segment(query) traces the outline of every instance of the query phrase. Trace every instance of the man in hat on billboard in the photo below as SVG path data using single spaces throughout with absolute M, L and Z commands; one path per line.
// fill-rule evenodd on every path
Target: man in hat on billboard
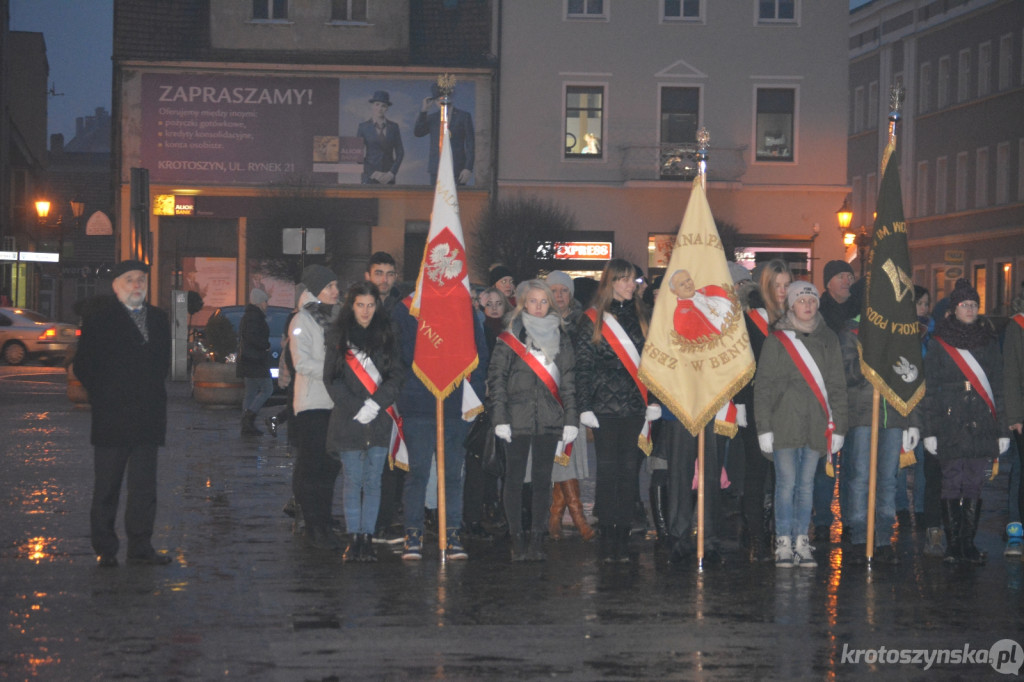
M 386 113 L 392 104 L 387 91 L 375 91 L 369 101 L 372 106 L 371 118 L 358 125 L 357 136 L 363 139 L 365 147 L 364 167 L 362 177 L 362 184 L 395 184 L 397 173 L 404 157 L 404 149 L 398 124 L 386 118 Z
M 475 158 L 475 138 L 473 121 L 470 113 L 458 108 L 452 104 L 448 114 L 448 125 L 452 154 L 453 174 L 458 185 L 466 185 L 472 177 Z M 440 106 L 441 90 L 435 82 L 431 87 L 431 95 L 423 100 L 422 105 L 414 126 L 414 136 L 419 137 L 429 136 L 430 142 L 428 162 L 428 171 L 431 185 L 436 185 L 439 160 Z
M 73 364 L 75 372 L 88 393 L 91 405 L 95 481 L 91 510 L 91 539 L 101 567 L 116 567 L 119 544 L 115 524 L 122 482 L 127 471 L 127 498 L 125 512 L 128 563 L 162 565 L 170 563 L 171 557 L 155 551 L 151 543 L 156 513 L 157 448 L 164 444 L 167 419 L 165 382 L 170 368 L 170 327 L 166 313 L 147 303 L 149 265 L 137 260 L 125 260 L 112 270 L 114 298 L 85 319 Z

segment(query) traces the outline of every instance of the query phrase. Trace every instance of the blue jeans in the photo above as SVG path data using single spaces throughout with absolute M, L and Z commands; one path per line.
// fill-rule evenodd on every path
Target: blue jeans
M 387 455 L 387 447 L 376 446 L 363 450 L 341 451 L 341 458 L 343 465 L 343 484 L 344 498 L 343 503 L 347 530 L 351 533 L 374 533 L 381 495 L 381 476 Z
M 424 508 L 428 481 L 436 444 L 436 421 L 433 417 L 405 416 L 403 423 L 404 433 L 409 455 L 409 470 L 406 475 L 403 498 L 405 528 L 422 531 L 424 524 Z M 465 457 L 463 442 L 468 431 L 469 424 L 461 419 L 446 419 L 444 423 L 446 513 L 446 527 L 450 530 L 458 530 L 462 523 L 463 473 Z
M 250 378 L 246 377 L 244 380 L 245 392 L 242 405 L 244 410 L 251 411 L 255 413 L 259 411 L 267 401 L 273 392 L 273 381 L 270 377 L 260 378 Z
M 849 471 L 850 479 L 850 492 L 849 509 L 852 543 L 863 544 L 867 542 L 867 514 L 870 470 L 870 426 L 859 426 L 849 429 L 844 446 L 844 477 Z M 902 447 L 902 429 L 879 429 L 877 451 L 877 472 L 874 546 L 888 545 L 895 517 L 895 499 L 899 468 L 899 458 Z
M 806 535 L 810 524 L 815 472 L 821 454 L 807 447 L 777 450 L 773 453 L 776 478 L 775 489 L 775 516 L 776 536 L 781 537 L 792 537 Z

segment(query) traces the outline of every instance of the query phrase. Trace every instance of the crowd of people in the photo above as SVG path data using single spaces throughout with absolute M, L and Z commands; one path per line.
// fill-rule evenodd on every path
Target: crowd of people
M 444 462 L 436 467 L 437 403 L 413 368 L 418 326 L 398 291 L 396 263 L 388 253 L 375 253 L 362 280 L 340 293 L 336 274 L 324 265 L 309 265 L 302 273 L 299 297 L 283 345 L 280 383 L 289 387 L 289 442 L 294 444 L 293 499 L 287 507 L 313 550 L 342 553 L 346 562 L 373 562 L 381 544 L 400 545 L 402 560 L 419 561 L 427 550 L 426 536 L 443 528 L 447 559 L 467 559 L 465 540 L 507 541 L 511 561 L 544 561 L 546 541 L 597 539 L 599 561 L 628 564 L 638 556 L 632 535 L 653 525 L 656 553 L 677 564 L 696 556 L 696 475 L 705 479 L 704 556 L 714 564 L 725 560 L 725 517 L 738 518 L 743 559 L 786 567 L 816 567 L 815 550 L 844 542 L 843 564 L 900 562 L 892 539 L 915 522 L 924 533 L 923 554 L 952 563 L 985 564 L 986 556 L 976 545 L 985 476 L 997 471 L 1000 456 L 1011 469 L 1004 554 L 1022 555 L 1020 459 L 1024 418 L 1024 300 L 1018 300 L 1002 331 L 979 312 L 980 294 L 964 279 L 930 311 L 930 293 L 914 288 L 927 387 L 923 401 L 905 417 L 883 399 L 879 403 L 873 548 L 867 548 L 872 387 L 861 371 L 858 332 L 863 286 L 845 261 L 831 261 L 824 268 L 825 291 L 796 278 L 782 259 L 761 263 L 753 270 L 729 263 L 757 368 L 753 381 L 735 396 L 737 435 L 727 438 L 707 425 L 704 469 L 697 469 L 697 438 L 645 388 L 637 373 L 660 280 L 648 284 L 639 268 L 622 259 L 610 259 L 597 282 L 556 271 L 518 284 L 509 268 L 495 265 L 472 305 L 478 364 L 467 380 L 484 403 L 494 437 L 504 446 L 504 474 L 489 473 L 465 443 L 471 420 L 458 390 L 443 401 Z M 137 458 L 153 469 L 162 434 L 135 443 L 111 436 L 117 416 L 103 407 L 110 370 L 99 345 L 112 328 L 138 342 L 140 364 L 164 341 L 158 311 L 136 301 L 145 266 L 128 261 L 114 281 L 118 304 L 85 323 L 75 369 L 94 402 L 97 486 L 93 509 L 93 541 L 102 566 L 117 565 L 113 522 L 123 469 Z M 247 381 L 242 434 L 252 435 L 269 374 L 265 324 L 259 316 L 267 301 L 254 291 L 243 322 L 239 372 Z M 129 476 L 129 559 L 161 564 L 166 559 L 149 545 L 156 496 L 147 477 L 143 494 L 134 493 Z M 694 302 L 729 292 L 690 291 L 680 270 L 673 294 Z M 335 479 L 343 472 L 344 533 L 334 514 Z M 596 493 L 589 517 L 581 502 L 580 485 L 594 475 Z M 644 473 L 650 477 L 648 520 L 639 486 Z M 435 490 L 443 486 L 445 516 L 438 520 Z M 640 434 L 650 434 L 650 453 L 641 448 Z M 596 471 L 587 462 L 592 446 Z

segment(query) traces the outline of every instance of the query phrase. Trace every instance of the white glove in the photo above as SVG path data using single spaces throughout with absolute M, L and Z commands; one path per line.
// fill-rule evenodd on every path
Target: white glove
M 748 427 L 746 406 L 743 404 L 736 404 L 736 423 L 738 427 Z
M 843 435 L 833 434 L 831 437 L 831 447 L 830 452 L 834 454 L 842 449 L 845 439 Z
M 998 438 L 998 451 L 1000 455 L 1006 453 L 1009 448 L 1010 444 L 1010 438 Z
M 655 421 L 660 419 L 662 415 L 662 407 L 658 404 L 651 404 L 646 407 L 645 416 L 646 421 Z
M 495 436 L 510 443 L 511 441 L 511 428 L 509 424 L 500 424 L 495 426 Z
M 933 455 L 937 455 L 937 437 L 925 437 L 923 440 L 923 445 L 925 450 L 929 453 Z
M 365 400 L 363 405 L 353 419 L 364 425 L 368 424 L 376 418 L 380 410 L 380 406 L 376 402 L 369 398 Z
M 773 431 L 757 435 L 760 448 L 763 453 L 773 453 L 773 446 L 774 436 Z
M 585 411 L 580 416 L 581 424 L 594 429 L 599 428 L 599 422 L 595 414 L 591 411 Z
M 579 431 L 578 427 L 571 425 L 566 425 L 563 429 L 561 440 L 565 443 L 570 443 L 575 441 L 578 435 Z
M 916 427 L 910 427 L 902 432 L 902 450 L 905 452 L 910 452 L 914 450 L 920 441 L 920 430 Z

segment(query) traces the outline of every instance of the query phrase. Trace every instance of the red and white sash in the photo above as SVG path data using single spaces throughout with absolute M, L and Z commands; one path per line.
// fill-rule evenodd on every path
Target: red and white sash
M 765 308 L 753 308 L 746 312 L 748 316 L 766 338 L 769 334 L 769 320 L 767 312 Z
M 640 362 L 640 354 L 627 333 L 614 316 L 606 312 L 603 316 L 602 335 L 604 339 L 611 347 L 619 360 L 633 379 L 643 399 L 645 406 L 648 402 L 648 393 L 647 388 L 640 379 L 638 371 Z M 653 448 L 651 437 L 651 422 L 646 419 L 638 438 L 638 446 L 649 456 Z M 597 311 L 593 307 L 584 312 L 595 325 L 597 321 Z
M 557 367 L 552 363 L 550 369 L 517 338 L 510 331 L 503 331 L 498 335 L 498 339 L 506 344 L 537 376 L 548 389 L 557 402 L 562 405 L 559 389 L 560 378 Z M 555 462 L 567 466 L 574 446 L 574 442 L 564 443 L 560 440 L 556 447 Z
M 832 463 L 831 442 L 835 427 L 831 408 L 828 401 L 828 393 L 820 370 L 804 343 L 798 339 L 793 331 L 785 330 L 778 330 L 773 333 L 787 351 L 799 371 L 817 399 L 827 418 L 827 424 L 825 434 L 825 449 L 830 466 Z
M 378 370 L 368 355 L 360 350 L 349 349 L 345 355 L 346 362 L 357 378 L 371 396 L 375 393 L 381 382 L 382 378 Z M 385 411 L 391 418 L 393 422 L 388 454 L 388 460 L 391 468 L 397 467 L 405 471 L 409 471 L 409 456 L 405 443 L 402 425 L 402 419 L 394 405 L 390 405 Z
M 953 347 L 939 337 L 934 337 L 942 348 L 947 352 L 968 380 L 973 388 L 984 399 L 992 414 L 994 419 L 998 419 L 991 385 L 984 370 L 970 351 Z

